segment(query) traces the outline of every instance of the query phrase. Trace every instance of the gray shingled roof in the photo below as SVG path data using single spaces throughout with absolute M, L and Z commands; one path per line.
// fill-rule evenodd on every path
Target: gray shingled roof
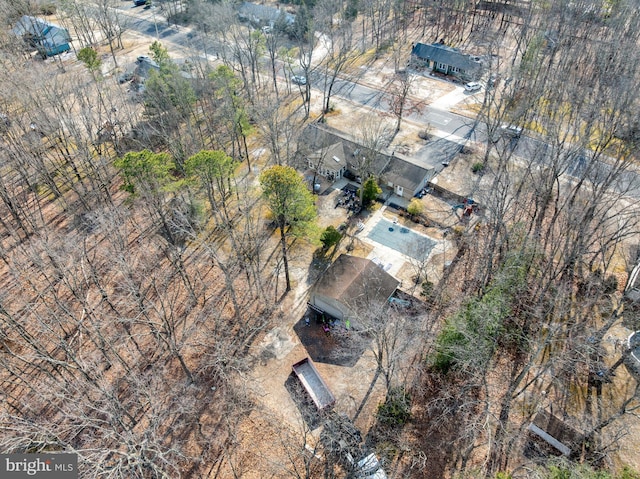
M 396 185 L 401 185 L 405 190 L 415 191 L 419 186 L 423 186 L 423 183 L 430 170 L 409 162 L 394 155 L 381 176 Z
M 428 44 L 417 43 L 412 50 L 412 54 L 421 59 L 426 60 L 433 61 L 455 67 L 468 73 L 475 71 L 481 68 L 481 64 L 473 59 L 470 55 L 464 54 L 457 49 L 438 43 L 427 45 Z
M 313 152 L 341 142 L 348 168 L 355 174 L 360 174 L 357 170 L 358 160 L 362 155 L 363 151 L 363 147 L 354 141 L 346 137 L 344 133 L 325 125 L 320 126 L 316 122 L 307 126 L 302 133 L 298 143 L 298 150 L 306 159 Z M 389 163 L 391 157 L 382 153 L 377 153 L 369 165 L 370 173 L 376 176 L 380 175 Z
M 257 22 L 274 23 L 278 21 L 283 14 L 286 23 L 291 24 L 295 21 L 295 16 L 281 9 L 266 5 L 261 5 L 248 2 L 243 2 L 240 6 L 238 12 L 240 17 L 248 20 Z
M 320 295 L 335 299 L 352 308 L 359 305 L 365 306 L 374 302 L 384 302 L 388 300 L 398 287 L 400 282 L 369 259 L 342 254 L 336 260 L 325 272 L 314 288 L 314 293 Z
M 326 147 L 321 148 L 309 155 L 308 158 L 312 161 L 314 165 L 323 165 L 328 168 L 336 171 L 347 165 L 346 159 L 342 142 L 338 142 Z M 339 161 L 335 161 L 336 157 Z

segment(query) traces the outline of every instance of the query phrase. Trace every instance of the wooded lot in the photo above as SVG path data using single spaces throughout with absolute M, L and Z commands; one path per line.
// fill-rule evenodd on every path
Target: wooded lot
M 0 0 L 0 453 L 77 452 L 80 478 L 364 478 L 366 466 L 394 478 L 639 478 L 640 397 L 629 334 L 640 329 L 637 306 L 624 292 L 630 272 L 640 260 L 639 165 L 640 8 L 636 0 L 464 1 L 314 0 L 254 5 L 224 0 L 152 0 L 147 8 L 119 0 Z M 407 256 L 395 301 L 369 294 L 344 299 L 355 313 L 347 324 L 307 310 L 310 289 L 340 253 L 367 257 L 388 268 L 393 260 L 371 254 L 364 223 L 389 214 L 391 197 L 403 199 L 403 189 L 390 183 L 376 164 L 380 157 L 406 158 L 427 156 L 430 185 L 420 184 L 387 220 L 435 238 L 432 256 Z M 309 341 L 355 349 L 353 364 L 343 367 L 327 361 L 317 367 L 337 398 L 334 409 L 311 420 L 290 378 L 290 366 L 309 354 L 296 336 L 305 333 Z M 481 90 L 464 91 L 465 74 L 443 63 L 411 58 L 412 46 L 435 43 L 462 51 L 479 64 Z M 24 16 L 45 19 L 70 32 L 71 50 L 57 55 L 43 54 L 43 37 L 13 32 Z M 303 133 L 311 122 L 341 130 L 359 147 L 344 159 L 317 156 L 338 143 L 312 147 Z M 352 179 L 322 177 L 317 168 L 326 160 L 348 165 Z M 340 208 L 331 184 L 350 183 L 352 209 Z M 457 94 L 458 106 L 438 109 Z M 456 147 L 446 158 L 445 139 Z

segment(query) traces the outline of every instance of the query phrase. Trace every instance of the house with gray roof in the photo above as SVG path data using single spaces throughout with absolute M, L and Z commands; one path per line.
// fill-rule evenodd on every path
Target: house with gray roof
M 455 48 L 439 43 L 428 44 L 418 43 L 414 45 L 411 54 L 411 60 L 414 65 L 422 65 L 432 69 L 433 71 L 457 77 L 465 81 L 477 80 L 481 76 L 482 70 L 482 65 L 480 57 L 468 55 Z
M 327 314 L 339 320 L 352 320 L 360 314 L 366 314 L 368 309 L 374 304 L 382 304 L 387 303 L 398 287 L 399 281 L 389 274 L 371 260 L 364 258 L 343 254 L 332 263 L 312 289 L 309 304 L 314 309 Z
M 327 155 L 328 148 L 339 152 L 339 159 L 344 158 L 347 170 L 355 176 L 366 178 L 371 175 L 379 177 L 390 161 L 390 156 L 380 152 L 372 151 L 355 141 L 343 132 L 329 126 L 314 123 L 307 126 L 302 133 L 298 143 L 298 150 L 299 162 L 306 165 L 311 163 L 310 158 L 317 158 L 323 152 Z M 334 145 L 339 144 L 341 150 Z
M 401 198 L 410 199 L 426 186 L 427 182 L 433 175 L 434 171 L 418 165 L 395 152 L 391 155 L 379 152 L 368 152 L 366 148 L 349 138 L 346 134 L 328 126 L 315 123 L 308 126 L 303 132 L 299 141 L 298 154 L 302 159 L 298 161 L 331 181 L 339 180 L 348 171 L 354 176 L 364 178 L 372 175 L 378 178 L 380 186 Z
M 30 46 L 38 50 L 39 53 L 44 56 L 53 56 L 70 50 L 70 46 L 71 38 L 68 30 L 35 17 L 25 15 L 21 18 L 13 29 L 13 33 L 21 38 Z
M 142 55 L 137 57 L 136 66 L 133 73 L 135 78 L 138 83 L 143 83 L 150 75 L 152 71 L 160 72 L 160 67 L 150 56 Z
M 320 175 L 326 178 L 330 181 L 335 181 L 342 178 L 347 169 L 347 163 L 342 142 L 337 142 L 326 147 L 323 147 L 308 155 L 307 159 L 309 168 L 316 171 Z
M 241 20 L 251 23 L 257 26 L 268 27 L 273 28 L 279 21 L 286 25 L 292 25 L 295 20 L 295 16 L 282 9 L 266 5 L 255 4 L 250 2 L 243 2 L 238 9 L 238 15 Z
M 424 188 L 433 175 L 434 171 L 415 164 L 395 153 L 389 163 L 381 175 L 380 185 L 390 188 L 396 196 L 407 199 L 410 199 Z

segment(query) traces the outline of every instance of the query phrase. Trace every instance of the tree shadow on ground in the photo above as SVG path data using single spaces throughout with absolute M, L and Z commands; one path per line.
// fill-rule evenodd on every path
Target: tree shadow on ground
M 395 459 L 395 463 L 402 471 L 405 478 L 424 478 L 427 471 L 429 479 L 437 479 L 451 477 L 452 472 L 464 471 L 467 464 L 465 456 L 473 446 L 475 436 L 468 429 L 473 422 L 472 418 L 477 417 L 477 400 L 478 390 L 452 378 L 444 378 L 426 369 L 411 391 L 412 403 L 412 413 L 408 423 L 401 427 L 389 428 L 377 422 L 367 436 L 367 443 L 396 445 L 389 449 L 395 453 L 401 451 Z M 397 446 L 399 442 L 408 440 L 411 444 L 412 454 L 407 455 Z M 390 455 L 387 450 L 383 454 Z M 389 457 L 389 462 L 395 458 Z M 428 461 L 421 460 L 428 457 Z
M 309 285 L 315 284 L 321 276 L 327 269 L 331 264 L 332 256 L 327 256 L 325 252 L 321 249 L 317 249 L 314 253 L 311 261 L 309 265 L 306 283 Z
M 622 317 L 622 325 L 628 329 L 632 331 L 640 330 L 640 301 L 634 301 L 628 298 L 625 298 L 625 313 Z
M 362 334 L 352 328 L 348 330 L 344 327 L 344 321 L 335 321 L 330 317 L 325 315 L 325 323 L 323 323 L 321 314 L 308 309 L 305 314 L 294 326 L 294 330 L 313 361 L 316 362 L 348 367 L 353 367 L 365 351 L 368 341 Z M 326 325 L 328 332 L 323 329 Z

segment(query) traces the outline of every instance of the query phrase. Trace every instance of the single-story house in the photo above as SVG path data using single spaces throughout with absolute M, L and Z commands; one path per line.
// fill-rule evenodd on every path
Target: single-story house
M 266 26 L 273 28 L 279 22 L 283 22 L 280 24 L 291 25 L 295 22 L 295 16 L 282 9 L 266 5 L 261 5 L 248 2 L 243 2 L 238 9 L 238 15 L 241 20 L 260 26 Z
M 480 57 L 468 55 L 455 48 L 439 43 L 428 44 L 418 43 L 413 46 L 411 54 L 411 60 L 414 65 L 423 65 L 430 68 L 434 71 L 458 77 L 466 81 L 476 80 L 481 76 L 482 70 L 482 65 Z
M 309 304 L 314 309 L 327 314 L 339 320 L 343 320 L 356 318 L 359 312 L 366 314 L 367 308 L 374 304 L 383 304 L 389 301 L 399 285 L 399 281 L 385 271 L 371 260 L 364 258 L 342 254 L 332 263 L 312 289 Z
M 71 38 L 68 30 L 34 17 L 24 15 L 18 22 L 13 30 L 14 34 L 21 37 L 31 46 L 37 49 L 40 54 L 44 56 L 53 56 L 70 50 L 70 46 Z
M 342 142 L 337 142 L 330 146 L 321 148 L 308 155 L 307 159 L 309 168 L 318 172 L 318 174 L 326 178 L 331 181 L 335 181 L 342 178 L 347 169 L 347 163 Z
M 427 183 L 433 175 L 433 170 L 425 168 L 400 157 L 394 153 L 389 163 L 381 175 L 380 185 L 392 189 L 394 194 L 402 198 L 410 199 L 427 186 Z

